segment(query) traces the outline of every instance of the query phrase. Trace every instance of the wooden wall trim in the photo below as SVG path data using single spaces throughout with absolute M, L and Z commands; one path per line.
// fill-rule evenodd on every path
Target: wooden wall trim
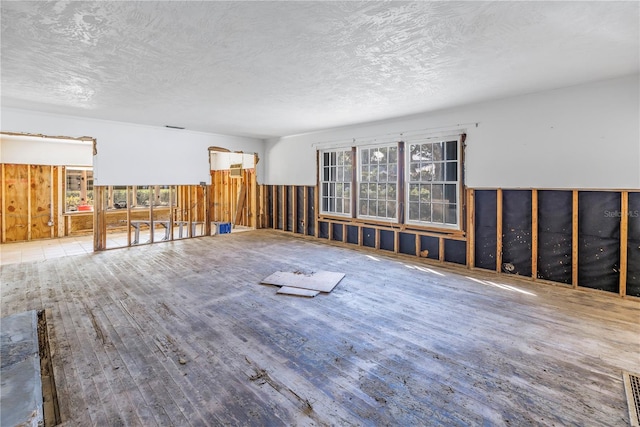
M 621 212 L 620 235 L 620 265 L 619 292 L 621 297 L 626 296 L 627 272 L 628 229 L 629 216 L 628 203 L 629 192 L 624 190 L 621 194 Z

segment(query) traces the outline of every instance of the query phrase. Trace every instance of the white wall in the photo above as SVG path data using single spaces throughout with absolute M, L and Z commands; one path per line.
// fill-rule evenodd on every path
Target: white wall
M 466 169 L 469 187 L 536 188 L 631 189 L 640 188 L 640 75 L 634 75 L 621 78 L 477 104 L 393 120 L 276 139 L 267 141 L 265 184 L 316 185 L 316 149 L 325 143 L 350 146 L 353 138 L 364 143 L 372 136 L 392 135 L 398 141 L 401 133 L 440 133 L 444 130 L 465 130 L 467 134 Z
M 0 137 L 0 163 L 17 164 L 54 165 L 83 166 L 91 166 L 93 161 L 93 143 L 90 141 L 69 141 L 51 138 L 31 137 L 21 137 L 2 135 Z
M 258 154 L 260 158 L 264 158 L 264 142 L 259 139 L 221 135 L 132 124 L 59 115 L 7 108 L 2 108 L 1 130 L 7 132 L 17 132 L 72 137 L 89 136 L 97 139 L 97 156 L 93 158 L 94 174 L 94 184 L 99 185 L 186 185 L 210 181 L 210 172 L 208 146 L 218 146 L 232 150 Z M 259 164 L 257 172 L 260 183 L 264 174 Z

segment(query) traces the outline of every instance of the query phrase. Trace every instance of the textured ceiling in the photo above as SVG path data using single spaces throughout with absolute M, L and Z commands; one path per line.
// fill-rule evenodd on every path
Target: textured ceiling
M 160 126 L 173 125 L 201 131 L 261 137 L 289 135 L 338 126 L 384 119 L 640 72 L 639 2 L 212 2 L 148 1 L 142 2 L 2 1 L 1 67 L 2 105 L 44 111 Z

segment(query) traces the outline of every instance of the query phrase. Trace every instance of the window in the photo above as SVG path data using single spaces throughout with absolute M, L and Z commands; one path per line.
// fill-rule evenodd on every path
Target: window
M 358 205 L 358 217 L 382 219 L 398 219 L 398 202 L 397 198 L 398 180 L 398 145 L 394 145 L 359 148 L 358 186 L 359 190 Z
M 407 157 L 407 193 L 406 198 L 408 205 L 406 223 L 425 224 L 455 228 L 459 228 L 459 188 L 460 178 L 459 145 L 458 136 L 435 140 L 427 140 L 408 144 Z
M 351 149 L 344 149 L 342 150 L 321 151 L 321 172 L 320 176 L 321 182 L 321 212 L 327 214 L 333 214 L 351 216 L 351 196 L 352 174 L 352 153 Z
M 65 212 L 85 211 L 89 211 L 93 210 L 93 172 L 91 168 L 74 167 L 66 167 L 65 172 Z
M 360 219 L 385 221 L 396 224 L 405 224 L 442 229 L 460 230 L 462 213 L 462 151 L 464 134 L 442 137 L 414 137 L 407 140 L 385 144 L 361 146 L 320 151 L 320 180 L 321 214 L 338 214 Z M 351 169 L 356 173 L 355 189 L 351 190 Z M 356 203 L 356 212 L 350 212 L 349 207 Z

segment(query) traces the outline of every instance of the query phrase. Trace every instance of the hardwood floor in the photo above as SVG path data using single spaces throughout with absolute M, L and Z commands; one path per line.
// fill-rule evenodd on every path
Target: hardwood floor
M 640 303 L 613 296 L 437 267 L 402 258 L 332 246 L 267 230 L 254 231 L 1 266 L 2 316 L 33 309 L 47 309 L 53 362 L 62 419 L 69 425 L 177 425 L 287 426 L 328 425 L 414 426 L 423 425 L 600 425 L 623 426 L 629 423 L 621 371 L 640 372 Z M 276 295 L 277 288 L 258 284 L 274 271 L 311 271 L 323 269 L 347 274 L 334 291 L 311 299 Z

